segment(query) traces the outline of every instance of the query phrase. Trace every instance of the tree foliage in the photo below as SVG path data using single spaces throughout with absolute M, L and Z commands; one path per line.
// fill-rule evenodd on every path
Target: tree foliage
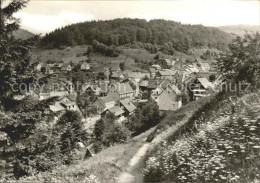
M 30 61 L 29 51 L 33 48 L 35 44 L 38 39 L 38 36 L 35 36 L 29 39 L 25 40 L 15 40 L 12 35 L 13 31 L 17 30 L 19 27 L 19 20 L 12 15 L 17 12 L 26 5 L 27 1 L 21 0 L 13 0 L 3 8 L 3 1 L 0 2 L 0 95 L 0 100 L 3 104 L 6 99 L 7 99 L 12 97 L 14 93 L 11 89 L 10 85 L 16 83 L 23 83 L 27 84 L 32 82 L 36 80 L 33 70 L 33 65 Z
M 247 34 L 243 37 L 236 37 L 229 46 L 229 50 L 224 54 L 222 54 L 218 60 L 217 64 L 218 68 L 222 75 L 227 81 L 231 81 L 236 83 L 240 82 L 249 82 L 254 88 L 259 80 L 260 72 L 260 33 L 254 34 Z
M 132 131 L 133 135 L 137 135 L 143 132 L 151 127 L 155 126 L 157 124 L 161 121 L 162 117 L 160 116 L 159 109 L 158 105 L 153 101 L 149 101 L 147 104 L 139 106 L 138 107 L 135 111 L 135 113 L 131 116 L 130 117 L 127 125 L 130 130 Z
M 147 45 L 143 46 L 152 53 L 156 53 L 158 48 L 157 45 L 163 45 L 163 49 L 172 54 L 175 50 L 184 52 L 193 47 L 210 47 L 221 48 L 229 41 L 231 41 L 231 36 L 215 28 L 205 27 L 201 25 L 183 25 L 178 22 L 162 20 L 152 20 L 148 22 L 142 19 L 114 19 L 116 20 L 102 21 L 94 21 L 75 24 L 58 29 L 46 35 L 42 40 L 40 46 L 50 48 L 66 45 L 69 46 L 84 44 L 92 44 L 94 40 L 109 46 L 117 46 L 131 44 L 138 42 L 145 43 L 150 43 Z M 81 39 L 77 39 L 79 36 Z

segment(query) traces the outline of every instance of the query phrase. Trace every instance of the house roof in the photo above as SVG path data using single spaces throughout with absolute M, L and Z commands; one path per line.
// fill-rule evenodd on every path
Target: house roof
M 143 87 L 147 87 L 149 82 L 148 80 L 145 80 L 141 81 L 141 82 L 139 86 Z
M 195 71 L 195 73 L 200 71 L 198 69 L 198 68 L 193 65 L 189 65 L 185 66 L 187 68 L 185 70 L 191 73 L 194 73 Z
M 155 64 L 151 66 L 152 68 L 161 69 L 161 66 L 157 64 Z
M 213 86 L 214 85 L 210 82 L 209 82 L 207 78 L 198 78 L 198 80 L 202 85 L 205 89 L 212 88 Z
M 158 102 L 159 110 L 174 110 L 176 109 L 175 105 L 178 105 L 179 99 L 176 98 L 176 95 L 171 94 L 173 93 L 168 93 L 168 89 L 165 90 L 158 96 L 159 98 Z M 180 94 L 180 92 L 176 86 L 174 85 L 169 85 L 167 86 L 174 90 L 176 94 Z
M 162 81 L 160 85 L 162 89 L 166 89 L 168 85 L 170 85 L 171 82 L 167 80 L 163 81 Z
M 111 77 L 114 78 L 119 78 L 120 77 L 120 73 L 116 71 L 113 71 Z
M 62 67 L 60 68 L 64 68 L 62 69 L 69 67 L 67 66 L 71 66 L 70 63 L 64 63 Z
M 158 88 L 157 87 L 157 81 L 155 80 L 150 80 L 149 79 L 147 88 L 152 89 Z
M 124 76 L 130 78 L 142 78 L 149 74 L 150 73 L 138 72 L 126 71 L 125 73 L 124 71 Z
M 166 76 L 171 76 L 175 74 L 175 72 L 171 70 L 168 69 L 166 70 L 157 71 L 161 74 L 159 75 Z
M 126 83 L 118 83 L 115 85 L 113 86 L 116 86 L 116 89 L 119 94 L 131 93 L 135 92 L 134 91 L 128 82 Z
M 210 69 L 210 65 L 207 63 L 200 63 L 202 71 L 203 70 L 209 71 Z
M 152 67 L 150 67 L 149 70 L 151 73 L 155 73 L 156 71 L 156 69 Z
M 167 65 L 172 65 L 172 61 L 169 59 L 163 59 L 166 61 Z
M 76 95 L 70 94 L 69 93 L 68 97 L 70 100 L 75 101 L 76 101 Z
M 177 87 L 176 85 L 172 84 L 167 86 L 170 87 L 172 90 L 173 88 L 173 92 L 174 90 L 176 94 L 181 94 L 181 92 Z
M 67 107 L 70 106 L 77 104 L 73 101 L 69 101 L 65 102 L 63 102 L 61 103 Z
M 51 111 L 56 112 L 61 111 L 65 109 L 63 106 L 58 103 L 54 104 L 56 105 L 49 105 L 49 107 Z
M 89 63 L 85 62 L 84 61 L 81 65 L 81 67 L 89 67 Z
M 114 106 L 114 107 L 107 109 L 109 111 L 116 116 L 118 116 L 124 113 L 124 110 L 122 109 L 118 106 Z
M 116 98 L 112 95 L 107 95 L 109 96 L 98 97 L 98 101 L 99 99 L 105 106 L 105 103 L 112 102 L 112 101 L 116 101 Z
M 126 108 L 126 111 L 127 109 L 129 113 L 130 111 L 130 113 L 134 111 L 136 108 L 136 107 L 129 99 L 125 99 L 125 100 L 120 101 L 122 105 Z

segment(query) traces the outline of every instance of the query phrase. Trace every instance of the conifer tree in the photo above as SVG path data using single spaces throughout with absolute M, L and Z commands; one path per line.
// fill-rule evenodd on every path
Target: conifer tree
M 39 37 L 40 36 L 35 36 L 29 39 L 25 40 L 17 40 L 11 35 L 15 30 L 19 29 L 20 20 L 14 17 L 13 15 L 27 5 L 27 1 L 21 0 L 13 0 L 4 6 L 3 0 L 0 0 L 0 104 L 4 105 L 8 103 L 7 100 L 11 99 L 14 94 L 15 94 L 12 90 L 11 85 L 15 83 L 23 83 L 27 84 L 35 81 L 35 74 L 33 71 L 33 65 L 30 60 L 30 54 L 29 56 L 30 51 L 34 46 Z

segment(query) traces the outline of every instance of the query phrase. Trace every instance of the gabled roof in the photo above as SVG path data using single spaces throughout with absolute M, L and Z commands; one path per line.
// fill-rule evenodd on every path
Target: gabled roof
M 142 78 L 150 74 L 147 72 L 138 72 L 128 71 L 124 71 L 124 74 L 122 74 L 126 77 L 131 78 Z
M 88 67 L 90 64 L 86 62 L 83 62 L 81 65 L 81 67 Z
M 142 87 L 147 87 L 149 82 L 148 80 L 145 80 L 141 81 L 141 82 L 139 86 Z
M 185 67 L 187 68 L 185 70 L 191 73 L 195 73 L 199 72 L 198 68 L 193 65 L 186 65 Z
M 51 111 L 56 112 L 61 111 L 65 109 L 63 106 L 58 103 L 54 104 L 56 105 L 50 105 L 49 107 Z
M 157 70 L 162 68 L 161 67 L 161 66 L 157 64 L 154 64 L 150 67 L 152 68 L 156 68 Z
M 69 66 L 71 66 L 70 63 L 64 63 L 66 64 L 62 64 L 64 65 L 60 68 L 65 69 Z
M 165 80 L 163 81 L 162 81 L 160 85 L 163 90 L 167 88 L 168 85 L 170 85 L 171 81 Z
M 124 113 L 124 110 L 122 109 L 118 106 L 114 106 L 114 107 L 107 109 L 109 111 L 116 116 L 118 116 Z
M 109 102 L 116 101 L 116 98 L 112 95 L 107 95 L 109 96 L 99 97 L 98 96 L 98 101 L 99 99 L 102 103 L 104 105 Z
M 116 89 L 119 94 L 131 93 L 135 92 L 134 91 L 130 85 L 129 83 L 118 83 L 112 86 L 115 86 Z
M 210 82 L 209 82 L 207 78 L 198 78 L 198 80 L 202 85 L 205 89 L 212 88 L 213 88 L 213 84 Z
M 155 73 L 157 70 L 155 68 L 151 67 L 150 66 L 149 70 L 151 73 Z
M 75 105 L 77 104 L 73 101 L 68 101 L 66 102 L 62 102 L 62 104 L 66 106 L 66 107 L 74 105 Z
M 169 59 L 163 59 L 166 61 L 167 65 L 172 65 L 172 61 Z
M 159 75 L 166 76 L 173 76 L 175 72 L 171 70 L 168 69 L 166 70 L 157 71 L 161 74 Z
M 175 91 L 176 94 L 181 94 L 181 91 L 177 88 L 178 87 L 173 84 L 167 86 L 169 87 L 174 91 Z
M 204 63 L 200 63 L 201 67 L 202 70 L 205 71 L 209 71 L 210 69 L 210 65 L 208 63 L 202 62 Z
M 157 84 L 158 85 L 156 80 L 150 80 L 149 79 L 147 88 L 152 89 L 153 89 L 157 88 Z
M 125 100 L 120 101 L 121 103 L 126 109 L 129 113 L 133 112 L 136 108 L 136 107 L 129 99 L 125 99 Z
M 120 77 L 120 73 L 116 71 L 113 71 L 111 77 L 114 78 L 119 78 Z
M 70 100 L 75 101 L 76 101 L 76 96 L 72 94 L 69 94 L 68 97 Z

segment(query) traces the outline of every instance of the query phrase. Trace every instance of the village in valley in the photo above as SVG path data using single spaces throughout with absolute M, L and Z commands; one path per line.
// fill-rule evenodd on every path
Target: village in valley
M 209 183 L 216 182 L 235 183 L 260 183 L 260 153 L 260 29 L 258 25 L 233 25 L 233 21 L 240 23 L 254 19 L 255 14 L 251 14 L 259 2 L 235 1 L 210 1 L 165 1 L 161 2 L 127 1 L 102 2 L 98 1 L 64 1 L 56 2 L 12 0 L 0 2 L 0 182 L 34 182 L 139 183 L 162 182 L 187 183 Z M 237 10 L 233 17 L 228 17 L 231 10 Z M 246 10 L 248 17 L 240 16 Z
M 46 113 L 55 115 L 57 120 L 66 110 L 77 111 L 80 115 L 84 124 L 85 129 L 89 134 L 93 134 L 96 122 L 110 114 L 114 116 L 116 121 L 120 124 L 129 123 L 129 117 L 141 106 L 145 104 L 149 101 L 155 102 L 158 106 L 161 115 L 176 110 L 190 102 L 210 95 L 218 86 L 221 80 L 215 69 L 214 64 L 210 64 L 206 61 L 195 57 L 193 62 L 186 62 L 181 58 L 155 58 L 147 70 L 143 71 L 134 71 L 123 68 L 121 63 L 112 66 L 108 64 L 104 67 L 99 72 L 95 71 L 96 63 L 89 57 L 85 55 L 84 59 L 76 63 L 72 61 L 65 64 L 63 60 L 42 62 L 36 62 L 34 67 L 41 85 L 39 89 L 33 88 L 22 96 L 16 96 L 22 98 L 28 95 L 40 100 L 47 100 L 52 98 Z M 62 48 L 66 50 L 71 48 Z

